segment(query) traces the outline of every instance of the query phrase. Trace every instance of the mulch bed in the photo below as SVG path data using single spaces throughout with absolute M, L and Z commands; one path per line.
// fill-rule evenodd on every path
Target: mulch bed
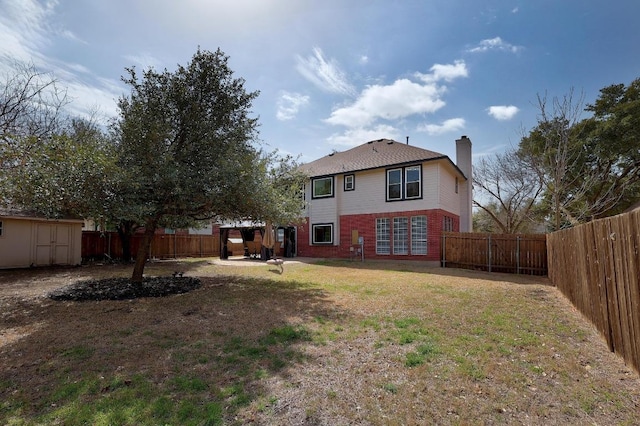
M 147 297 L 161 297 L 176 294 L 186 293 L 201 287 L 200 279 L 192 277 L 149 277 L 144 279 L 142 283 L 134 283 L 128 278 L 115 278 L 79 281 L 73 284 L 53 290 L 47 294 L 48 298 L 58 301 L 88 301 L 111 300 L 123 300 Z

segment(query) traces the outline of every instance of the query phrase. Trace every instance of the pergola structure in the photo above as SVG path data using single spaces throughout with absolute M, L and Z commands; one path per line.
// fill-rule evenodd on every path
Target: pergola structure
M 266 233 L 267 228 L 273 228 L 270 223 L 246 221 L 241 221 L 237 222 L 230 222 L 219 225 L 220 235 L 220 257 L 225 260 L 229 255 L 229 242 L 234 242 L 229 233 L 233 230 L 239 231 L 241 241 L 236 241 L 243 244 L 245 257 L 258 258 L 266 261 L 273 257 L 274 253 L 274 247 L 277 250 L 276 238 L 283 243 L 284 257 L 293 257 L 295 254 L 295 227 L 277 227 L 278 231 L 278 239 L 272 230 L 271 235 Z M 260 249 L 258 250 L 256 242 L 256 231 L 259 231 L 260 239 Z M 252 244 L 254 246 L 252 251 L 251 249 Z

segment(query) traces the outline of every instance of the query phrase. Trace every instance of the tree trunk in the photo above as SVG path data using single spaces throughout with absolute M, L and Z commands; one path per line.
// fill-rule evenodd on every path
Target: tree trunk
M 139 247 L 135 262 L 134 268 L 131 279 L 132 283 L 142 283 L 143 279 L 143 274 L 145 265 L 150 252 L 150 246 L 154 236 L 157 225 L 156 221 L 149 221 L 145 223 L 145 229 L 142 241 Z
M 137 227 L 134 222 L 130 221 L 121 221 L 117 228 L 117 231 L 120 237 L 121 244 L 122 250 L 122 260 L 125 262 L 131 262 L 132 257 L 131 246 L 132 236 L 134 232 Z

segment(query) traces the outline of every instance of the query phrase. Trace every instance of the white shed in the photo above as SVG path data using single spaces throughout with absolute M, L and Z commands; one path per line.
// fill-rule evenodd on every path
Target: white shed
M 71 218 L 57 219 L 49 219 L 24 211 L 12 209 L 0 209 L 0 268 L 16 268 L 36 266 L 65 265 L 79 265 L 81 261 L 82 232 L 83 220 Z

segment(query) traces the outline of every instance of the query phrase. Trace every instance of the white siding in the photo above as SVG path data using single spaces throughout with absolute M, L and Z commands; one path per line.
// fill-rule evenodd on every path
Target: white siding
M 423 199 L 424 205 L 423 209 L 434 209 L 441 208 L 438 194 L 440 183 L 439 162 L 428 162 L 423 165 Z M 415 208 L 407 207 L 402 210 L 416 210 Z
M 439 179 L 437 162 L 425 162 L 422 168 L 422 188 L 423 198 L 414 200 L 386 202 L 386 169 L 379 169 L 355 173 L 355 190 L 344 192 L 342 185 L 337 189 L 340 197 L 340 214 L 348 215 L 368 213 L 399 212 L 411 210 L 436 209 L 439 203 L 438 196 Z M 338 180 L 342 182 L 342 178 Z
M 382 168 L 368 171 L 355 172 L 355 189 L 351 191 L 344 191 L 344 175 L 336 175 L 334 182 L 334 197 L 317 199 L 311 199 L 311 183 L 307 185 L 306 192 L 307 208 L 306 213 L 309 218 L 310 225 L 322 223 L 334 223 L 334 243 L 339 245 L 340 225 L 338 220 L 341 215 L 351 215 L 401 212 L 413 210 L 420 210 L 441 209 L 460 216 L 460 193 L 465 182 L 454 167 L 446 161 L 427 161 L 422 164 L 422 199 L 386 202 L 386 169 Z M 455 177 L 459 176 L 459 194 L 455 193 Z
M 456 215 L 460 216 L 460 191 L 465 183 L 465 180 L 456 172 L 454 168 L 446 164 L 442 164 L 439 171 L 440 179 L 440 189 L 439 193 L 441 209 L 442 209 Z M 456 176 L 458 177 L 458 193 L 455 192 Z
M 328 223 L 333 223 L 333 233 L 334 245 L 339 245 L 339 241 L 338 204 L 343 191 L 343 182 L 342 177 L 337 176 L 334 181 L 334 197 L 312 199 L 311 192 L 311 183 L 308 184 L 306 190 L 307 210 L 306 212 L 309 218 L 309 227 L 315 224 Z M 312 232 L 309 232 L 309 239 L 308 243 L 312 245 Z
M 385 177 L 384 170 L 377 170 L 373 171 L 355 172 L 355 190 L 346 192 L 342 190 L 339 191 L 341 198 L 341 214 L 357 214 L 365 212 L 369 212 L 373 213 L 379 211 L 381 206 L 385 205 Z

